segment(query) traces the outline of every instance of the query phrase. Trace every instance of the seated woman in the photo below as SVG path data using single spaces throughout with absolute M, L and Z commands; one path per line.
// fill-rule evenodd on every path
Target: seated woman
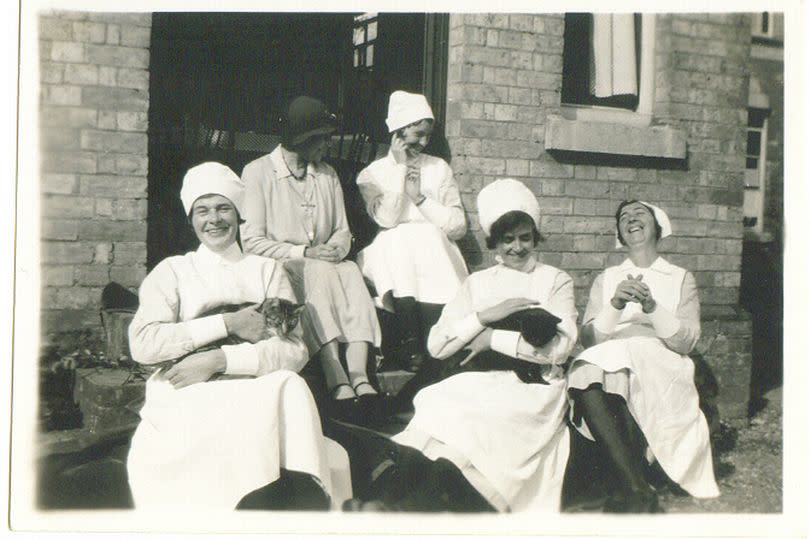
M 440 320 L 430 331 L 428 347 L 432 356 L 448 361 L 469 362 L 487 354 L 493 369 L 457 373 L 423 389 L 414 398 L 415 414 L 405 430 L 392 438 L 403 447 L 399 474 L 383 473 L 373 487 L 390 508 L 427 511 L 438 510 L 485 509 L 503 511 L 560 511 L 563 479 L 569 452 L 569 435 L 565 421 L 568 407 L 562 368 L 577 339 L 576 320 L 572 279 L 564 272 L 539 261 L 534 252 L 539 239 L 539 204 L 527 187 L 513 179 L 503 179 L 486 186 L 478 196 L 479 217 L 489 246 L 497 252 L 497 265 L 470 275 L 442 312 Z M 518 331 L 492 329 L 493 325 L 519 311 L 539 306 L 559 318 L 545 345 L 531 346 Z M 537 366 L 542 376 L 526 382 L 507 366 L 516 359 Z M 506 364 L 502 369 L 493 364 L 500 358 Z M 393 486 L 381 484 L 388 475 Z M 366 508 L 353 500 L 348 506 Z M 404 481 L 405 485 L 395 483 L 398 475 Z
M 282 124 L 282 143 L 275 150 L 245 166 L 242 176 L 246 186 L 245 222 L 242 231 L 246 252 L 282 261 L 299 302 L 305 303 L 304 336 L 310 355 L 318 355 L 325 375 L 327 388 L 335 405 L 328 412 L 340 415 L 355 414 L 358 397 L 374 398 L 377 393 L 370 383 L 366 370 L 370 346 L 380 346 L 380 330 L 373 302 L 357 265 L 343 259 L 349 251 L 352 237 L 348 226 L 339 179 L 333 168 L 322 161 L 328 148 L 331 133 L 335 130 L 335 118 L 321 101 L 307 97 L 298 97 L 291 102 Z M 345 357 L 348 373 L 342 367 L 339 356 L 339 342 L 346 345 Z
M 357 183 L 369 214 L 382 228 L 370 245 L 360 252 L 357 259 L 364 276 L 373 283 L 380 306 L 396 314 L 400 336 L 399 346 L 406 369 L 416 371 L 425 359 L 425 343 L 428 331 L 437 320 L 443 305 L 452 298 L 468 273 L 463 259 L 455 241 L 463 237 L 466 231 L 466 222 L 459 192 L 450 167 L 444 160 L 422 153 L 432 134 L 434 117 L 431 109 L 423 95 L 398 91 L 391 93 L 386 123 L 392 135 L 389 154 L 371 164 L 358 175 Z
M 161 366 L 147 381 L 145 403 L 140 413 L 142 419 L 133 437 L 127 463 L 129 481 L 136 508 L 227 510 L 237 508 L 279 508 L 279 502 L 313 487 L 336 506 L 351 495 L 347 453 L 337 443 L 324 437 L 313 398 L 305 382 L 296 374 L 308 361 L 299 326 L 287 335 L 267 336 L 265 318 L 255 307 L 267 298 L 295 299 L 283 267 L 269 259 L 243 254 L 238 242 L 238 229 L 245 191 L 240 178 L 224 165 L 208 161 L 189 170 L 184 179 L 180 197 L 201 245 L 196 251 L 162 260 L 145 278 L 139 290 L 140 304 L 128 330 L 132 358 L 140 363 Z M 224 314 L 202 315 L 214 309 L 245 304 L 249 306 Z M 211 346 L 231 336 L 232 345 Z M 303 483 L 289 478 L 309 478 Z M 311 499 L 303 507 L 314 508 Z
M 645 480 L 645 440 L 652 454 L 669 477 L 695 497 L 713 497 L 719 494 L 714 478 L 707 423 L 698 406 L 698 395 L 693 382 L 694 366 L 688 355 L 700 337 L 700 310 L 695 280 L 691 273 L 664 260 L 657 251 L 658 240 L 671 234 L 670 220 L 661 209 L 648 203 L 633 200 L 621 203 L 616 213 L 617 247 L 626 246 L 629 257 L 622 264 L 608 268 L 594 280 L 585 314 L 581 340 L 587 349 L 574 360 L 567 376 L 574 423 L 581 432 L 604 448 L 621 477 L 624 488 L 605 503 L 605 510 L 613 512 L 653 512 L 658 510 L 656 493 Z

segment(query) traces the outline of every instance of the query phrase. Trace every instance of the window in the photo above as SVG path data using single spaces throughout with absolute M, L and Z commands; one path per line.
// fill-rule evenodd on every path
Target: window
M 377 13 L 365 13 L 354 18 L 353 39 L 353 67 L 359 70 L 372 70 L 374 65 L 374 51 L 378 28 Z
M 588 121 L 603 121 L 649 125 L 651 117 L 654 83 L 654 46 L 655 16 L 651 14 L 611 14 L 567 13 L 565 17 L 562 95 L 563 117 Z
M 763 206 L 764 201 L 767 141 L 767 118 L 769 113 L 768 109 L 749 108 L 746 147 L 746 164 L 744 180 L 743 223 L 746 229 L 758 233 L 762 232 Z

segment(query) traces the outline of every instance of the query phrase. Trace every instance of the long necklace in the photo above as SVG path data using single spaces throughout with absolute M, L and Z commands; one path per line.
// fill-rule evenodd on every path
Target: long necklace
M 282 151 L 281 153 L 283 161 L 290 172 L 295 178 L 299 181 L 303 180 L 306 176 L 307 168 L 306 164 L 304 164 L 303 171 L 299 176 L 294 172 L 292 168 L 286 159 L 285 153 Z

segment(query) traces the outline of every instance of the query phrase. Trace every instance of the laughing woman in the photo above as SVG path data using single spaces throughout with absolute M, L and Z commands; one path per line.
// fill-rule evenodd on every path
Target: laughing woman
M 695 497 L 713 497 L 719 494 L 714 476 L 707 423 L 698 405 L 698 395 L 693 381 L 694 367 L 688 355 L 700 337 L 700 310 L 695 280 L 692 274 L 660 257 L 657 248 L 659 240 L 672 232 L 669 218 L 659 207 L 636 200 L 622 203 L 616 213 L 617 246 L 627 248 L 629 258 L 620 265 L 608 268 L 594 280 L 585 314 L 581 340 L 587 349 L 574 360 L 567 376 L 574 423 L 582 433 L 603 446 L 622 478 L 623 490 L 606 501 L 605 510 L 613 512 L 653 512 L 657 510 L 657 495 L 645 480 L 645 444 L 671 480 Z
M 180 197 L 201 245 L 196 251 L 162 260 L 147 276 L 139 289 L 140 305 L 128 330 L 132 358 L 142 364 L 162 366 L 147 382 L 145 404 L 140 412 L 141 420 L 133 438 L 127 464 L 129 480 L 136 508 L 159 510 L 228 510 L 236 508 L 279 508 L 279 502 L 307 491 L 325 494 L 335 506 L 351 495 L 347 454 L 338 444 L 322 435 L 317 408 L 305 382 L 296 373 L 309 360 L 298 328 L 288 335 L 267 337 L 264 317 L 255 307 L 268 298 L 295 299 L 282 266 L 269 259 L 243 254 L 237 239 L 244 194 L 243 182 L 226 166 L 211 161 L 190 169 L 184 179 Z M 227 314 L 207 314 L 214 309 L 247 303 L 252 305 Z M 228 337 L 238 338 L 232 345 L 219 345 Z M 308 502 L 303 507 L 316 508 Z

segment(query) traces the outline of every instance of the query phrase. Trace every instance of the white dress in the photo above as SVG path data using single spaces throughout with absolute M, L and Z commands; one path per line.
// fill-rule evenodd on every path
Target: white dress
M 517 358 L 548 365 L 545 377 L 550 384 L 524 383 L 511 371 L 467 372 L 455 375 L 421 390 L 414 399 L 415 415 L 404 431 L 392 438 L 398 443 L 416 448 L 431 459 L 446 458 L 455 464 L 474 487 L 499 511 L 559 511 L 563 479 L 569 452 L 569 436 L 565 421 L 568 408 L 565 382 L 560 365 L 565 362 L 576 341 L 577 332 L 572 280 L 565 272 L 532 260 L 526 271 L 517 271 L 500 264 L 468 276 L 455 297 L 445 307 L 439 321 L 431 330 L 428 345 L 431 355 L 444 359 L 460 350 L 483 329 L 475 313 L 510 298 L 523 297 L 535 299 L 546 309 L 562 319 L 558 326 L 558 333 L 546 346 L 536 349 L 524 341 L 518 332 L 493 330 L 491 346 L 493 350 Z
M 225 379 L 199 383 L 178 390 L 156 373 L 146 383 L 146 401 L 140 413 L 141 421 L 133 437 L 127 463 L 129 481 L 136 509 L 232 510 L 246 494 L 278 479 L 280 468 L 303 472 L 315 477 L 336 508 L 352 495 L 347 454 L 341 445 L 323 436 L 315 403 L 305 382 L 296 374 L 309 360 L 298 327 L 288 339 L 274 337 L 257 343 L 223 346 L 227 364 Z M 177 358 L 227 335 L 222 315 L 198 316 L 220 305 L 262 302 L 267 296 L 294 300 L 292 289 L 282 267 L 268 258 L 242 254 L 236 242 L 221 256 L 201 245 L 197 251 L 163 260 L 145 279 L 140 288 L 140 305 L 128 331 L 133 359 L 147 365 Z
M 466 221 L 459 192 L 449 165 L 442 159 L 424 154 L 419 155 L 413 166 L 418 167 L 421 175 L 420 192 L 427 198 L 417 207 L 404 192 L 407 165 L 397 164 L 391 153 L 371 164 L 358 175 L 357 183 L 369 214 L 381 227 L 373 242 L 358 254 L 357 261 L 364 275 L 374 286 L 377 305 L 392 311 L 391 297 L 413 297 L 419 302 L 445 304 L 453 297 L 468 273 L 463 257 L 455 242 L 466 234 Z
M 714 477 L 708 425 L 699 407 L 697 391 L 694 384 L 694 364 L 688 356 L 700 337 L 700 312 L 696 286 L 691 274 L 659 257 L 649 268 L 638 268 L 629 259 L 620 265 L 608 268 L 594 281 L 583 325 L 593 324 L 597 344 L 586 349 L 572 363 L 568 375 L 569 388 L 582 390 L 595 382 L 601 383 L 605 391 L 622 396 L 628 404 L 628 408 L 644 434 L 653 454 L 670 478 L 695 497 L 714 497 L 720 495 Z M 623 310 L 617 310 L 609 304 L 617 286 L 629 274 L 634 277 L 641 274 L 643 282 L 649 286 L 657 304 L 655 311 L 649 315 L 642 312 L 640 303 L 628 303 Z M 585 421 L 579 421 L 572 407 L 572 414 L 579 430 L 588 438 L 593 439 Z

